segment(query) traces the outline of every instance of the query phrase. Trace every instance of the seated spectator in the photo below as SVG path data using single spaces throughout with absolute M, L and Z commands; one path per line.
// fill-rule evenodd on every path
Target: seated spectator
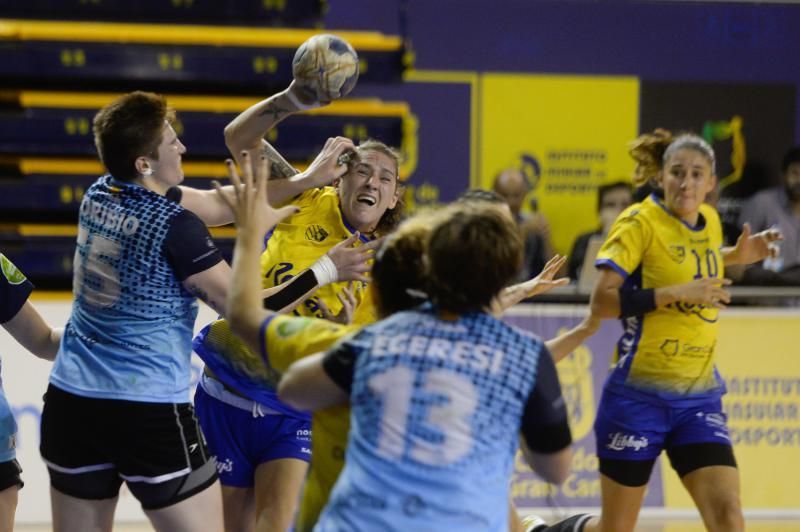
M 505 199 L 523 235 L 524 241 L 524 260 L 518 279 L 527 280 L 544 268 L 548 258 L 553 255 L 553 250 L 550 240 L 550 232 L 549 225 L 545 217 L 541 213 L 535 212 L 531 215 L 526 215 L 521 212 L 521 208 L 526 195 L 530 190 L 530 185 L 524 174 L 519 169 L 512 168 L 501 171 L 496 177 L 493 184 L 493 190 Z
M 632 204 L 633 200 L 632 188 L 628 182 L 622 181 L 612 183 L 600 186 L 597 191 L 598 197 L 598 212 L 600 227 L 594 231 L 581 234 L 575 241 L 568 262 L 568 274 L 570 278 L 577 281 L 582 268 L 589 243 L 592 237 L 597 237 L 600 241 L 604 241 L 612 224 L 623 210 Z M 595 257 L 589 257 L 592 261 Z
M 758 192 L 743 204 L 739 219 L 739 225 L 749 224 L 753 234 L 771 228 L 781 231 L 784 239 L 780 243 L 780 254 L 774 258 L 767 258 L 758 266 L 752 266 L 745 272 L 742 284 L 771 285 L 800 285 L 800 145 L 788 150 L 784 157 L 781 166 L 781 184 Z

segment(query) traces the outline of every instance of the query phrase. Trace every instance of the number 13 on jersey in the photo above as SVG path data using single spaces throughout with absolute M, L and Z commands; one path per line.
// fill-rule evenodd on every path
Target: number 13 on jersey
M 475 385 L 466 377 L 448 369 L 433 369 L 423 374 L 419 383 L 415 371 L 403 366 L 395 366 L 387 371 L 370 377 L 367 383 L 369 390 L 381 399 L 383 407 L 378 439 L 378 454 L 390 460 L 402 459 L 406 451 L 411 459 L 427 465 L 445 465 L 453 463 L 467 455 L 472 447 L 471 418 L 478 404 L 478 395 Z M 439 434 L 432 439 L 429 435 L 434 431 Z

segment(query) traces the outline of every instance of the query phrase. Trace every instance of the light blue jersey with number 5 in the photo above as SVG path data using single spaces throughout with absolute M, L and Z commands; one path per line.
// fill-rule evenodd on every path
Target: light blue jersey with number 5
M 75 300 L 50 379 L 51 383 L 68 392 L 87 397 L 153 402 L 188 402 L 192 329 L 197 313 L 196 299 L 181 285 L 162 248 L 172 219 L 184 210 L 179 204 L 136 184 L 118 182 L 109 176 L 103 176 L 88 189 L 81 204 L 74 267 L 73 291 Z

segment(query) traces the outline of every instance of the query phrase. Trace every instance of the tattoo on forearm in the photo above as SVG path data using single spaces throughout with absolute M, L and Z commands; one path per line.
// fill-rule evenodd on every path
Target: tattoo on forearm
M 299 173 L 300 172 L 290 165 L 270 144 L 265 142 L 263 148 L 263 153 L 269 160 L 270 162 L 271 178 L 289 178 Z
M 280 120 L 286 115 L 290 113 L 290 110 L 285 108 L 280 107 L 275 101 L 268 103 L 264 110 L 259 113 L 259 116 L 264 116 L 270 114 L 274 120 Z
M 205 302 L 208 305 L 217 312 L 221 314 L 224 310 L 221 305 L 219 305 L 208 296 L 207 292 L 198 286 L 194 285 L 190 285 L 188 288 L 189 293 Z

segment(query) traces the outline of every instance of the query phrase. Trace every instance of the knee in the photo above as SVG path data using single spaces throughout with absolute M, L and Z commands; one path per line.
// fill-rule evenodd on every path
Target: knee
M 711 531 L 730 532 L 738 532 L 744 530 L 744 521 L 741 504 L 738 496 L 732 496 L 720 501 L 714 505 L 712 514 L 714 521 L 711 525 Z

